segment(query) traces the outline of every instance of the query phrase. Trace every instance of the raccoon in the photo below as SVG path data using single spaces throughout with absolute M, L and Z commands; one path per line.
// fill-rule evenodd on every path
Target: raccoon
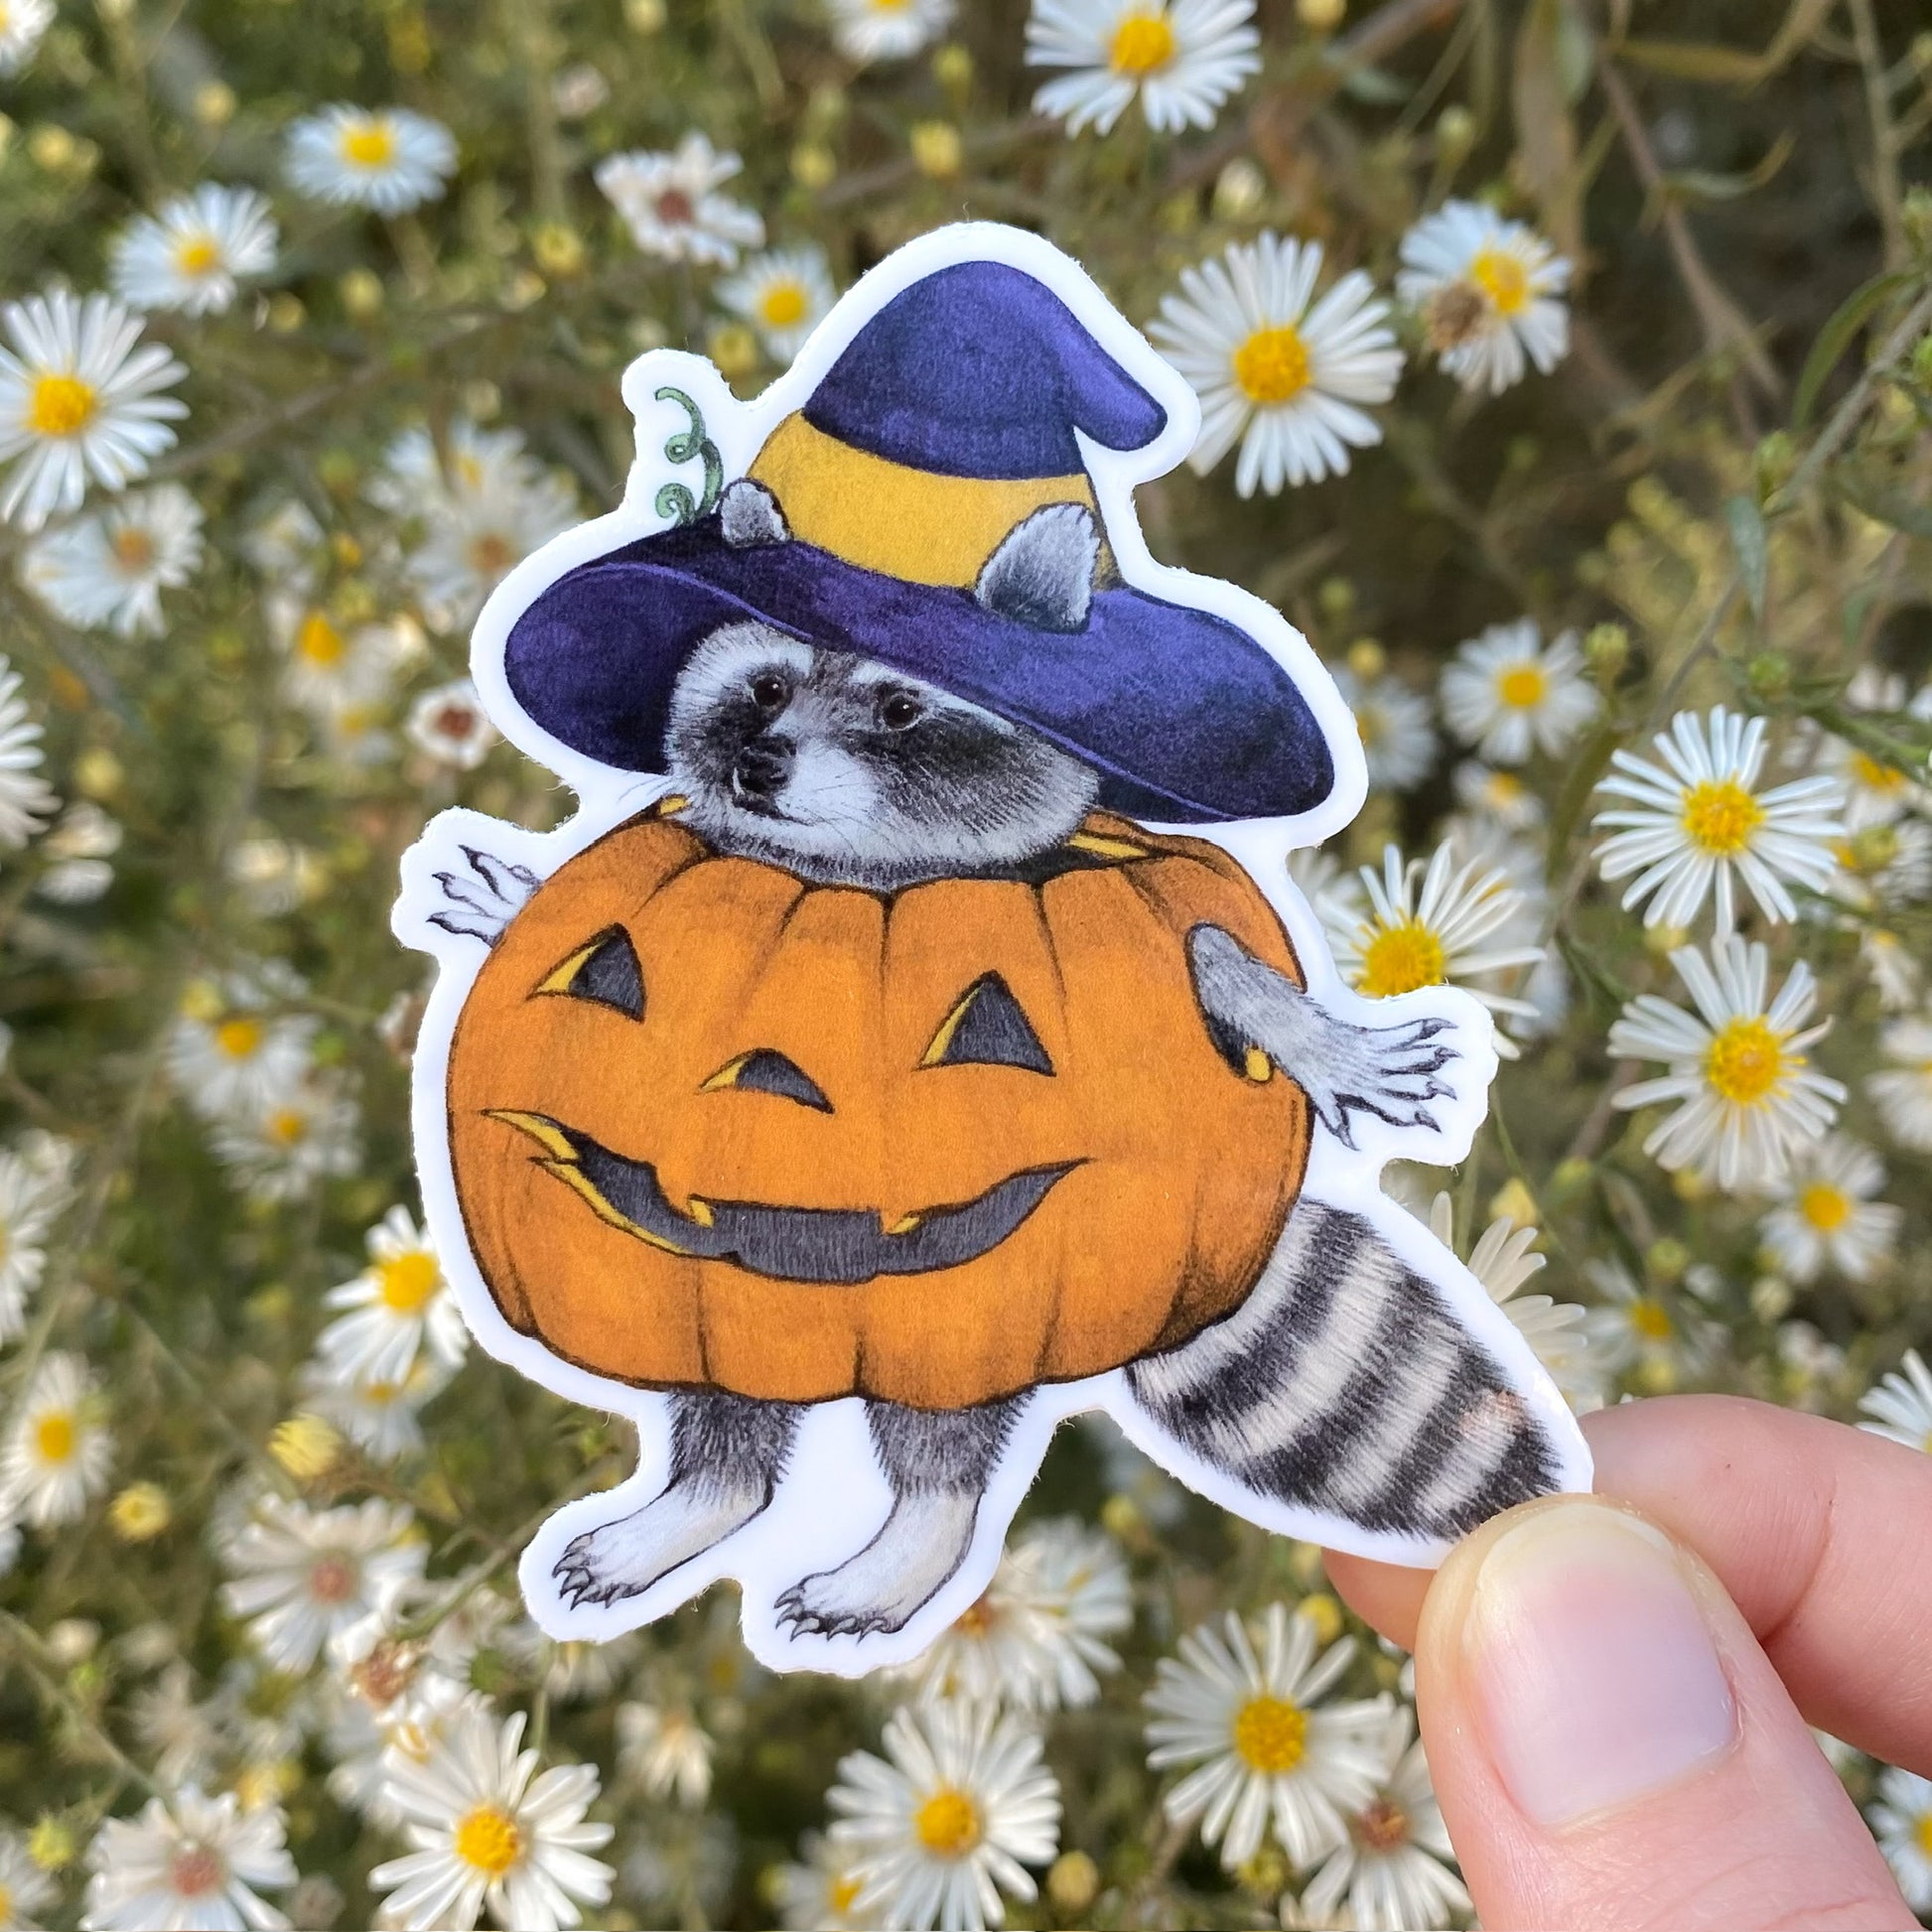
M 1250 1296 L 1235 1311 L 1179 1346 L 1129 1364 L 1125 1383 L 1148 1425 L 1252 1496 L 1328 1512 L 1368 1528 L 1449 1539 L 1499 1509 L 1555 1487 L 1559 1456 L 1497 1365 L 1459 1323 L 1436 1287 L 1403 1260 L 1363 1216 L 1303 1196 Z M 1100 775 L 1070 753 L 1021 725 L 877 662 L 744 621 L 717 628 L 687 659 L 673 692 L 668 735 L 670 783 L 688 801 L 679 817 L 715 847 L 821 881 L 889 893 L 931 879 L 1007 872 L 1061 847 L 1095 804 Z M 944 1586 L 967 1554 L 982 1498 L 1032 1392 L 965 1410 L 931 1414 L 876 1400 L 867 1406 L 871 1439 L 894 1498 L 886 1524 L 863 1550 L 836 1568 L 804 1578 L 779 1598 L 779 1615 L 797 1630 L 835 1636 L 897 1631 Z M 1218 1036 L 1256 1044 L 1306 1092 L 1322 1129 L 1350 1147 L 1357 1113 L 1427 1130 L 1458 1053 L 1441 1017 L 1378 1030 L 1342 1019 L 1209 924 L 1189 935 L 1189 965 L 1204 1025 Z M 798 1406 L 697 1390 L 673 1395 L 669 1480 L 645 1508 L 576 1538 L 555 1567 L 560 1589 L 576 1604 L 630 1597 L 748 1523 L 772 1501 L 803 1411 Z M 1049 630 L 1078 627 L 1104 557 L 1090 512 L 1061 503 L 1023 520 L 986 565 L 974 592 L 988 610 Z M 781 506 L 759 483 L 737 482 L 720 503 L 723 532 L 734 545 L 788 542 Z

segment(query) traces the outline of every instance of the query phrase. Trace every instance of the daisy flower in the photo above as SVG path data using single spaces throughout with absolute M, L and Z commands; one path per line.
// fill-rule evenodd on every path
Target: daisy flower
M 1583 674 L 1584 660 L 1575 631 L 1565 631 L 1545 647 L 1535 621 L 1527 618 L 1512 623 L 1491 625 L 1458 647 L 1454 660 L 1442 672 L 1442 709 L 1451 731 L 1493 764 L 1522 764 L 1534 750 L 1552 758 L 1563 755 L 1598 710 L 1597 692 Z
M 1932 826 L 1914 815 L 1887 822 L 1870 823 L 1833 843 L 1834 869 L 1825 889 L 1832 897 L 1856 912 L 1869 914 L 1922 900 L 1932 889 Z
M 827 0 L 833 42 L 842 56 L 860 66 L 884 60 L 903 59 L 920 51 L 946 30 L 955 16 L 955 0 Z
M 136 1819 L 104 1821 L 88 1852 L 89 1877 L 82 1932 L 240 1932 L 240 1928 L 286 1928 L 288 1919 L 259 1896 L 259 1890 L 293 1886 L 299 1875 L 285 1844 L 285 1822 L 280 1807 L 270 1803 L 244 1811 L 234 1791 L 208 1799 L 192 1784 L 165 1799 L 154 1797 Z
M 300 1384 L 305 1405 L 346 1435 L 373 1460 L 387 1465 L 425 1446 L 418 1411 L 448 1385 L 451 1372 L 426 1357 L 415 1362 L 400 1379 L 356 1376 L 326 1360 L 306 1366 Z
M 221 1587 L 222 1603 L 229 1614 L 247 1621 L 249 1637 L 274 1669 L 294 1673 L 306 1672 L 331 1640 L 372 1613 L 379 1613 L 423 1574 L 424 1545 L 411 1536 L 414 1519 L 405 1507 L 374 1499 L 352 1507 L 319 1510 L 273 1495 L 263 1495 L 237 1531 L 222 1539 L 220 1555 L 232 1578 Z
M 0 6 L 0 76 L 11 75 L 20 71 L 30 63 L 48 27 L 56 16 L 53 0 L 5 0 Z
M 1547 814 L 1542 800 L 1516 772 L 1493 767 L 1474 759 L 1465 759 L 1455 767 L 1450 780 L 1458 807 L 1472 819 L 1486 821 L 1511 834 L 1539 832 Z
M 1562 297 L 1570 282 L 1571 264 L 1531 228 L 1482 205 L 1456 200 L 1419 221 L 1402 238 L 1396 288 L 1400 299 L 1418 313 L 1427 343 L 1444 367 L 1466 391 L 1498 394 L 1523 379 L 1527 360 L 1547 375 L 1569 351 L 1569 313 Z
M 1866 1077 L 1865 1088 L 1890 1134 L 1901 1146 L 1916 1150 L 1932 1150 L 1932 1014 L 1921 1014 L 1889 1022 L 1880 1031 L 1879 1045 L 1891 1065 Z
M 1404 792 L 1420 782 L 1435 763 L 1439 747 L 1428 699 L 1412 691 L 1392 673 L 1363 680 L 1345 666 L 1330 666 L 1330 674 L 1341 697 L 1354 717 L 1372 789 Z
M 205 1118 L 253 1117 L 286 1099 L 307 1078 L 318 1021 L 311 1016 L 272 1011 L 303 995 L 303 983 L 281 963 L 270 960 L 249 969 L 190 984 L 169 1039 L 166 1061 L 170 1076 L 187 1102 Z
M 60 806 L 58 798 L 41 774 L 44 756 L 41 743 L 43 732 L 20 694 L 23 680 L 6 656 L 0 653 L 0 847 L 23 848 Z
M 177 1659 L 131 1700 L 130 1713 L 135 1735 L 152 1762 L 154 1775 L 164 1788 L 213 1782 L 215 1762 L 222 1749 L 221 1731 L 209 1705 L 197 1698 L 195 1675 L 187 1664 Z
M 765 229 L 760 215 L 717 191 L 740 173 L 743 164 L 737 153 L 717 153 L 703 133 L 688 133 L 673 152 L 638 151 L 606 157 L 594 170 L 594 182 L 611 202 L 643 252 L 665 259 L 728 267 L 736 265 L 741 249 L 762 246 Z
M 286 498 L 257 516 L 238 544 L 243 558 L 266 582 L 305 589 L 314 583 L 325 532 L 311 510 L 299 499 Z
M 359 1376 L 401 1380 L 424 1352 L 448 1371 L 461 1366 L 467 1352 L 468 1333 L 434 1249 L 405 1206 L 395 1205 L 364 1237 L 370 1263 L 360 1275 L 328 1293 L 325 1306 L 342 1311 L 322 1332 L 317 1341 L 318 1354 Z
M 76 1354 L 54 1352 L 42 1358 L 14 1415 L 0 1458 L 0 1516 L 18 1515 L 36 1526 L 44 1527 L 76 1519 L 106 1484 L 114 1445 L 105 1424 L 103 1402 L 93 1370 Z
M 0 498 L 0 518 L 34 532 L 55 512 L 78 508 L 89 478 L 112 492 L 145 473 L 151 460 L 178 440 L 168 423 L 188 414 L 180 399 L 158 393 L 186 376 L 187 368 L 158 344 L 138 346 L 143 325 L 111 297 L 95 294 L 79 300 L 63 288 L 0 307 L 0 320 L 12 347 L 0 347 L 0 461 L 15 459 Z
M 1717 935 L 1727 936 L 1735 925 L 1734 871 L 1767 920 L 1796 917 L 1786 879 L 1823 892 L 1834 878 L 1844 788 L 1833 778 L 1813 775 L 1760 791 L 1756 788 L 1764 758 L 1765 720 L 1735 715 L 1718 705 L 1705 720 L 1685 711 L 1654 742 L 1662 766 L 1618 748 L 1611 756 L 1617 773 L 1601 781 L 1597 790 L 1632 800 L 1632 805 L 1597 813 L 1594 826 L 1621 828 L 1597 850 L 1599 870 L 1607 883 L 1637 874 L 1621 900 L 1626 910 L 1648 897 L 1645 925 L 1689 926 L 1715 886 Z
M 427 429 L 410 429 L 393 440 L 367 495 L 400 518 L 422 519 L 423 536 L 405 558 L 405 572 L 430 627 L 447 633 L 468 627 L 491 591 L 516 563 L 573 523 L 578 513 L 575 489 L 567 477 L 540 464 L 528 453 L 522 436 L 513 430 L 489 431 L 459 417 L 441 453 Z
M 1546 1295 L 1519 1295 L 1518 1290 L 1546 1265 L 1548 1257 L 1535 1249 L 1538 1232 L 1534 1226 L 1518 1227 L 1510 1215 L 1493 1218 L 1467 1257 L 1466 1267 L 1523 1336 L 1573 1408 L 1581 1413 L 1601 1405 L 1601 1393 L 1586 1330 L 1587 1311 L 1577 1304 L 1560 1303 Z M 1451 1197 L 1446 1192 L 1436 1194 L 1427 1219 L 1435 1236 L 1453 1252 Z
M 717 298 L 726 309 L 751 325 L 772 361 L 788 364 L 835 300 L 835 291 L 824 250 L 813 243 L 755 256 L 734 276 L 717 287 Z
M 1179 294 L 1169 293 L 1147 333 L 1200 396 L 1203 422 L 1188 463 L 1203 476 L 1239 441 L 1235 488 L 1245 498 L 1259 486 L 1269 494 L 1349 470 L 1349 447 L 1369 447 L 1382 440 L 1379 427 L 1358 404 L 1385 402 L 1393 393 L 1403 360 L 1381 301 L 1363 271 L 1349 270 L 1317 302 L 1312 299 L 1322 263 L 1321 244 L 1265 233 L 1252 243 L 1231 243 L 1222 257 L 1182 270 Z
M 1493 976 L 1536 964 L 1545 956 L 1541 945 L 1499 944 L 1526 904 L 1523 894 L 1506 883 L 1503 873 L 1473 859 L 1457 867 L 1455 846 L 1445 840 L 1429 861 L 1404 862 L 1398 847 L 1386 845 L 1382 869 L 1362 867 L 1359 876 L 1367 906 L 1327 894 L 1315 906 L 1329 932 L 1338 970 L 1355 990 L 1370 998 L 1392 997 L 1440 983 L 1461 986 L 1495 1015 L 1534 1017 L 1533 1005 L 1482 984 Z M 1514 1044 L 1498 1031 L 1497 1051 L 1514 1058 Z
M 57 904 L 71 905 L 90 903 L 101 897 L 113 881 L 113 868 L 109 862 L 124 840 L 122 825 L 89 799 L 71 803 L 40 844 L 39 853 L 48 865 L 34 888 L 39 897 Z
M 192 315 L 223 312 L 232 305 L 239 280 L 259 276 L 273 268 L 280 236 L 266 198 L 255 191 L 207 183 L 165 205 L 156 215 L 139 217 L 118 235 L 110 252 L 110 278 L 115 292 L 133 308 L 179 310 Z
M 1920 1915 L 1932 1910 L 1932 1779 L 1895 1767 L 1885 1767 L 1877 1780 L 1876 1801 L 1867 1808 L 1867 1819 L 1908 1906 Z
M 185 586 L 204 561 L 204 512 L 190 493 L 178 484 L 168 483 L 127 497 L 42 537 L 28 547 L 21 566 L 21 580 L 65 621 L 86 629 L 106 628 L 121 636 L 159 635 L 164 628 L 160 591 Z
M 1884 1012 L 1896 1014 L 1917 1006 L 1923 991 L 1923 968 L 1912 950 L 1895 931 L 1860 922 L 1860 954 Z
M 296 120 L 288 133 L 285 160 L 287 179 L 301 194 L 329 204 L 365 207 L 385 215 L 399 215 L 440 197 L 458 165 L 457 146 L 449 130 L 433 119 L 404 108 L 370 110 L 339 102 Z
M 1036 1896 L 1036 1884 L 1026 1866 L 1047 1864 L 1055 1855 L 1061 1806 L 1057 1781 L 1043 1763 L 1038 1733 L 1020 1718 L 977 1705 L 946 1703 L 898 1709 L 884 1725 L 884 1758 L 859 1750 L 844 1756 L 826 1802 L 837 1817 L 831 1833 L 835 1845 L 853 1855 L 852 1873 L 861 1883 L 857 1907 L 879 1923 L 915 1932 L 940 1925 L 952 1932 L 977 1932 L 1004 1921 L 1003 1892 L 1029 1902 Z
M 1104 1638 L 1124 1631 L 1132 1622 L 1131 1583 L 1114 1539 L 1068 1519 L 1030 1526 L 1005 1552 L 989 1589 L 909 1668 L 926 1698 L 960 1698 L 974 1702 L 1005 1702 L 1019 1710 L 1043 1711 L 1086 1706 L 1099 1696 L 1098 1673 L 1119 1669 L 1121 1660 Z
M 1863 1282 L 1893 1246 L 1904 1215 L 1899 1207 L 1872 1198 L 1884 1183 L 1884 1166 L 1874 1151 L 1845 1136 L 1832 1134 L 1802 1156 L 1774 1187 L 1780 1202 L 1764 1218 L 1760 1232 L 1781 1270 L 1795 1283 L 1810 1284 L 1830 1265 L 1849 1281 Z
M 13 1151 L 0 1151 L 0 1342 L 10 1341 L 22 1331 L 27 1300 L 40 1283 L 45 1268 L 47 1236 L 69 1198 L 66 1180 Z
M 1767 948 L 1732 933 L 1713 941 L 1709 953 L 1692 946 L 1671 952 L 1671 963 L 1696 1004 L 1695 1015 L 1653 994 L 1627 1003 L 1609 1035 L 1609 1050 L 1616 1057 L 1667 1061 L 1670 1073 L 1615 1092 L 1611 1104 L 1626 1112 L 1675 1100 L 1683 1103 L 1647 1136 L 1643 1149 L 1669 1171 L 1692 1170 L 1730 1192 L 1753 1192 L 1778 1180 L 1796 1152 L 1825 1135 L 1847 1093 L 1844 1085 L 1815 1071 L 1804 1049 L 1829 1031 L 1830 1020 L 1806 1028 L 1818 994 L 1809 966 L 1797 961 L 1776 997 L 1769 999 Z
M 640 1702 L 621 1704 L 616 1715 L 620 1766 L 653 1799 L 664 1799 L 674 1791 L 680 1803 L 693 1810 L 702 1807 L 711 1789 L 714 1743 L 691 1710 Z
M 1722 1330 L 1687 1307 L 1685 1298 L 1647 1291 L 1617 1262 L 1589 1262 L 1584 1269 L 1601 1301 L 1587 1311 L 1585 1326 L 1591 1362 L 1604 1378 L 1630 1377 L 1647 1393 L 1667 1393 L 1677 1388 L 1685 1376 L 1703 1367 L 1723 1338 Z
M 216 1158 L 227 1167 L 252 1198 L 271 1204 L 306 1198 L 322 1180 L 353 1173 L 359 1161 L 357 1108 L 339 1081 L 313 1075 L 306 1083 L 255 1113 L 223 1117 L 213 1122 L 212 1145 Z
M 783 1926 L 790 1932 L 875 1932 L 883 1923 L 858 1906 L 863 1885 L 855 1870 L 857 1856 L 854 1848 L 820 1833 L 806 1833 L 800 1843 L 804 1863 L 786 1863 L 776 1868 L 774 1888 Z
M 588 1854 L 613 1838 L 611 1825 L 586 1821 L 585 1814 L 598 1795 L 598 1774 L 590 1764 L 571 1764 L 538 1772 L 539 1753 L 520 1748 L 524 1714 L 512 1714 L 499 1725 L 487 1710 L 473 1706 L 461 1711 L 439 1748 L 420 1764 L 399 1759 L 392 1767 L 388 1798 L 403 1818 L 412 1853 L 379 1865 L 369 1874 L 372 1887 L 391 1888 L 382 1905 L 383 1922 L 405 1929 L 474 1927 L 485 1903 L 497 1924 L 521 1932 L 552 1932 L 581 1923 L 581 1904 L 602 1905 L 610 1899 L 613 1869 Z
M 1899 1370 L 1889 1373 L 1862 1398 L 1859 1408 L 1867 1419 L 1860 1428 L 1932 1455 L 1932 1372 L 1916 1349 L 1905 1351 Z
M 416 748 L 439 764 L 459 770 L 476 769 L 498 738 L 474 684 L 467 676 L 421 693 L 411 706 L 404 727 L 405 735 Z
M 1446 1925 L 1472 1910 L 1472 1900 L 1451 1867 L 1454 1855 L 1432 1783 L 1422 1742 L 1414 1737 L 1414 1716 L 1405 1706 L 1388 1715 L 1383 1742 L 1388 1767 L 1367 1803 L 1346 1815 L 1347 1838 L 1328 1856 L 1303 1892 L 1302 1907 L 1314 1923 L 1334 1922 L 1345 1905 L 1348 1923 L 1362 1932 L 1411 1932 L 1411 1928 Z
M 1873 825 L 1889 824 L 1909 810 L 1923 810 L 1932 797 L 1926 786 L 1923 766 L 1915 774 L 1876 758 L 1839 737 L 1822 736 L 1813 728 L 1794 735 L 1794 750 L 1812 756 L 1824 770 L 1842 779 L 1847 793 L 1844 815 L 1848 830 L 1854 833 Z M 1842 702 L 1848 709 L 1863 713 L 1904 714 L 1922 720 L 1932 716 L 1932 685 L 1909 695 L 1904 677 L 1868 664 L 1862 666 L 1844 690 Z
M 6 1932 L 37 1932 L 35 1915 L 56 1903 L 61 1889 L 56 1882 L 31 1857 L 26 1840 L 16 1832 L 0 1830 L 0 1927 Z
M 1071 70 L 1037 88 L 1033 103 L 1035 112 L 1064 118 L 1069 135 L 1090 126 L 1105 136 L 1138 95 L 1147 125 L 1160 133 L 1211 127 L 1221 105 L 1260 69 L 1260 36 L 1253 24 L 1254 0 L 1034 0 L 1025 35 L 1028 66 Z
M 1155 1714 L 1147 1728 L 1150 1768 L 1194 1767 L 1165 1796 L 1166 1813 L 1178 1824 L 1199 1823 L 1203 1842 L 1218 1847 L 1224 1867 L 1235 1870 L 1258 1852 L 1271 1819 L 1281 1848 L 1297 1866 L 1311 1863 L 1347 1839 L 1345 1814 L 1369 1805 L 1385 1768 L 1388 1705 L 1381 1700 L 1320 1707 L 1355 1655 L 1352 1639 L 1340 1639 L 1318 1657 L 1314 1624 L 1278 1602 L 1271 1604 L 1257 1632 L 1230 1611 L 1220 1628 L 1206 1623 L 1180 1638 L 1177 1658 L 1163 1658 L 1146 1706 Z

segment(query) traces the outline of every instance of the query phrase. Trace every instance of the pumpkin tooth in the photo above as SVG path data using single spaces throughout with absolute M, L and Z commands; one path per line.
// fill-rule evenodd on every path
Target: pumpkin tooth
M 682 1210 L 686 1217 L 700 1226 L 708 1228 L 714 1226 L 714 1215 L 710 1204 L 699 1196 L 692 1194 Z
M 538 1142 L 559 1166 L 575 1166 L 578 1158 L 575 1147 L 557 1123 L 544 1116 L 510 1109 L 485 1109 L 483 1117 L 502 1122 L 519 1130 Z
M 903 1214 L 889 1223 L 881 1216 L 883 1232 L 888 1236 L 903 1236 L 915 1230 L 924 1220 L 924 1215 L 915 1212 Z
M 615 1207 L 591 1178 L 573 1162 L 546 1160 L 536 1164 L 564 1182 L 582 1197 L 600 1219 L 653 1247 L 674 1255 L 687 1256 L 691 1251 L 640 1225 Z

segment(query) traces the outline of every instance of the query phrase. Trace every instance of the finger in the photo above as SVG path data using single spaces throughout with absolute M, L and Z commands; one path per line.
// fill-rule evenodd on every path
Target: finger
M 1597 1492 L 1628 1501 L 1698 1553 L 1732 1596 L 1809 1721 L 1887 1761 L 1932 1774 L 1932 1658 L 1925 1607 L 1932 1598 L 1932 1459 L 1874 1435 L 1757 1403 L 1720 1396 L 1687 1396 L 1624 1404 L 1584 1419 L 1595 1463 Z M 1330 1555 L 1327 1568 L 1337 1589 L 1366 1621 L 1411 1648 L 1430 1574 Z
M 1732 1932 L 1803 1926 L 1810 1932 L 1901 1932 L 1915 1925 L 1874 1844 L 1744 1620 L 1706 1569 L 1642 1518 L 1597 1499 L 1560 1498 L 1523 1506 L 1484 1526 L 1450 1555 L 1428 1597 L 1418 1638 L 1418 1702 L 1437 1793 L 1482 1923 L 1491 1928 L 1561 1926 L 1573 1932 Z

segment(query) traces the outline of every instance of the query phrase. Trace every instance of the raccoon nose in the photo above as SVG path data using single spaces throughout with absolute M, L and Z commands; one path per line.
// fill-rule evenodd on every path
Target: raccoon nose
M 763 735 L 741 751 L 733 766 L 732 781 L 734 791 L 741 796 L 769 800 L 782 789 L 789 775 L 795 748 L 791 740 Z

